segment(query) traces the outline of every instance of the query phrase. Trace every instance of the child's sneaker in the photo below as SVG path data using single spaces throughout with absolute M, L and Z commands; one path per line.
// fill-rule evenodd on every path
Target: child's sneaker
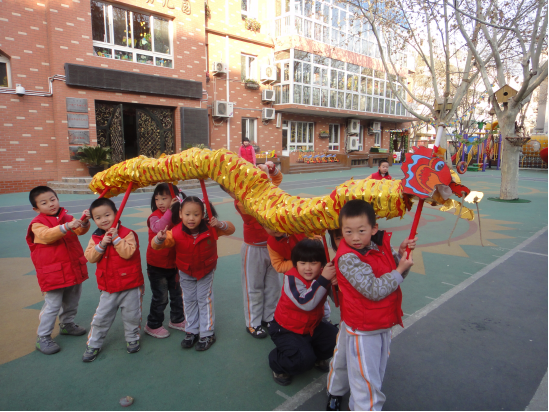
M 140 349 L 140 341 L 138 340 L 135 341 L 127 342 L 127 352 L 131 354 L 133 353 L 137 353 Z
M 146 325 L 144 329 L 145 333 L 156 338 L 163 339 L 161 338 L 166 338 L 170 336 L 170 332 L 167 330 L 162 326 L 158 327 L 160 328 L 153 329 Z
M 186 336 L 182 341 L 181 344 L 182 348 L 187 349 L 188 349 L 192 348 L 199 338 L 198 334 L 188 333 L 187 331 Z
M 65 335 L 80 336 L 85 334 L 86 333 L 86 329 L 74 323 L 67 323 L 65 324 L 61 323 L 59 324 L 60 328 L 60 333 L 61 335 Z
M 268 333 L 264 330 L 262 326 L 261 325 L 257 327 L 246 327 L 246 331 L 251 334 L 254 338 L 261 339 L 268 337 Z
M 326 411 L 339 411 L 341 410 L 341 406 L 342 396 L 335 396 L 328 393 L 328 400 L 326 408 Z
M 197 352 L 198 351 L 203 351 L 207 350 L 215 343 L 216 339 L 215 334 L 210 336 L 200 338 L 195 348 Z
M 280 385 L 285 386 L 289 385 L 291 383 L 292 379 L 291 375 L 282 373 L 279 374 L 273 371 L 272 372 L 273 378 L 276 383 Z
M 44 354 L 49 355 L 54 354 L 60 351 L 60 346 L 51 338 L 51 334 L 47 336 L 38 336 L 36 343 L 36 349 Z
M 186 321 L 185 320 L 183 321 L 178 323 L 174 323 L 170 321 L 168 327 L 174 329 L 185 332 Z
M 95 348 L 88 346 L 83 356 L 82 359 L 83 362 L 92 362 L 96 359 L 98 355 L 101 350 L 101 348 Z
M 330 368 L 330 359 L 325 359 L 327 360 L 318 360 L 316 361 L 314 367 L 323 372 L 328 372 Z

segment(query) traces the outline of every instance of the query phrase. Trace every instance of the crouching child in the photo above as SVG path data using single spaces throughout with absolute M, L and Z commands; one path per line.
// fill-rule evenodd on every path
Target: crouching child
M 117 212 L 115 204 L 109 199 L 102 198 L 94 201 L 90 207 L 90 213 L 98 228 L 93 234 L 84 255 L 90 263 L 97 263 L 96 275 L 98 287 L 102 292 L 99 303 L 91 324 L 91 329 L 88 336 L 87 348 L 82 358 L 83 362 L 91 362 L 95 360 L 102 347 L 105 338 L 120 308 L 124 327 L 127 353 L 137 353 L 140 349 L 140 338 L 142 303 L 142 299 L 144 292 L 144 280 L 142 271 L 138 237 L 135 232 L 119 224 L 116 228 L 112 228 Z
M 326 373 L 329 369 L 329 360 L 332 356 L 336 341 L 338 330 L 334 325 L 322 321 L 324 314 L 324 305 L 336 274 L 333 263 L 327 263 L 323 245 L 318 239 L 304 239 L 297 243 L 291 253 L 293 268 L 285 273 L 281 297 L 275 310 L 274 319 L 269 328 L 269 333 L 276 347 L 269 353 L 269 362 L 275 382 L 284 386 L 291 384 L 292 376 L 305 372 L 315 366 Z

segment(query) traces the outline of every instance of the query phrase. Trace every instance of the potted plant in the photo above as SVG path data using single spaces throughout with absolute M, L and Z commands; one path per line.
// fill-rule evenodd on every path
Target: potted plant
M 257 33 L 259 32 L 261 28 L 261 24 L 255 19 L 247 18 L 244 19 L 246 29 Z
M 246 79 L 245 78 L 244 83 L 246 89 L 255 90 L 259 89 L 259 82 L 258 84 L 257 80 L 251 79 Z
M 330 136 L 329 131 L 325 130 L 321 130 L 319 133 L 319 137 L 322 138 L 329 138 Z
M 88 168 L 90 176 L 93 177 L 97 173 L 104 170 L 106 166 L 110 164 L 111 156 L 111 151 L 110 147 L 92 146 L 84 146 L 79 149 L 77 153 L 79 161 L 85 164 Z

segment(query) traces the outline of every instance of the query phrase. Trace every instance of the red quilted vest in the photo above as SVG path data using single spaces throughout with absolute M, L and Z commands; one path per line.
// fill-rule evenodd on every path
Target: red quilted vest
M 83 249 L 77 235 L 70 231 L 64 236 L 53 244 L 35 244 L 32 229 L 33 223 L 40 223 L 50 228 L 69 222 L 73 220 L 73 216 L 67 214 L 65 209 L 62 207 L 58 217 L 50 216 L 44 214 L 40 214 L 32 220 L 28 228 L 26 238 L 27 243 L 31 252 L 31 258 L 36 269 L 38 282 L 42 292 L 46 292 L 57 289 L 72 286 L 79 284 L 88 279 L 87 260 L 84 255 Z
M 150 225 L 150 221 L 151 217 L 155 216 L 162 219 L 163 213 L 158 209 L 150 215 L 147 221 L 148 231 L 148 239 L 149 239 L 147 248 L 146 257 L 147 263 L 152 266 L 168 269 L 176 268 L 175 259 L 176 252 L 174 248 L 169 248 L 158 250 L 156 250 L 151 247 L 151 243 L 152 239 L 156 236 L 156 233 L 151 230 Z
M 241 152 L 242 158 L 253 164 L 253 156 L 252 151 L 254 150 L 252 146 L 253 145 L 244 146 L 243 144 L 241 147 Z
M 385 179 L 392 180 L 392 177 L 391 177 L 388 172 L 385 176 L 382 176 L 378 170 L 377 172 L 373 173 L 371 179 L 377 180 L 381 180 Z
M 396 265 L 391 251 L 390 240 L 392 233 L 386 232 L 383 237 L 383 242 L 379 251 L 369 250 L 364 256 L 347 245 L 344 239 L 342 239 L 335 259 L 338 284 L 340 290 L 341 318 L 350 328 L 365 331 L 371 331 L 389 328 L 397 324 L 403 326 L 402 321 L 403 312 L 401 308 L 402 294 L 400 287 L 388 296 L 380 301 L 372 301 L 366 298 L 355 289 L 340 272 L 338 262 L 341 256 L 348 253 L 353 253 L 363 262 L 370 265 L 376 278 L 395 269 Z
M 273 236 L 269 236 L 267 242 L 268 246 L 273 250 L 279 254 L 286 260 L 291 260 L 291 254 L 292 250 L 298 242 L 306 238 L 305 234 L 297 234 L 289 236 L 277 239 L 277 238 Z
M 327 292 L 324 297 L 314 309 L 310 311 L 304 311 L 295 305 L 285 292 L 283 285 L 281 296 L 276 308 L 274 316 L 275 320 L 278 324 L 286 329 L 298 334 L 308 334 L 312 335 L 316 328 L 322 320 L 324 313 L 324 304 L 327 297 Z M 299 273 L 296 268 L 293 268 L 284 274 L 288 276 L 293 276 L 301 281 L 309 288 L 313 280 L 305 280 Z M 325 292 L 323 288 L 316 293 Z
M 116 251 L 113 245 L 108 245 L 102 258 L 97 263 L 96 276 L 99 289 L 110 293 L 114 293 L 138 287 L 144 284 L 139 247 L 139 242 L 137 234 L 131 230 L 125 227 L 120 225 L 118 229 L 118 236 L 123 239 L 131 232 L 134 234 L 137 245 L 135 252 L 129 259 L 122 258 Z M 103 239 L 104 234 L 98 235 L 97 231 L 91 236 L 96 245 Z
M 182 230 L 182 224 L 179 224 L 172 229 L 172 235 L 175 242 L 176 258 L 176 262 L 177 268 L 186 274 L 199 280 L 216 268 L 217 260 L 217 241 L 213 238 L 211 230 L 200 233 L 196 239 L 192 235 L 188 234 Z
M 268 235 L 264 228 L 261 226 L 253 216 L 243 213 L 240 211 L 237 205 L 238 201 L 235 200 L 234 204 L 237 211 L 240 215 L 244 223 L 243 229 L 244 237 L 244 242 L 248 244 L 253 245 L 259 243 L 266 242 L 268 238 Z

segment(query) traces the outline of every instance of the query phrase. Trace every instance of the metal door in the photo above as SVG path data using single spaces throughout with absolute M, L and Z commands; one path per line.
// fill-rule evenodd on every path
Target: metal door
M 137 137 L 139 154 L 151 157 L 157 157 L 161 154 L 164 153 L 169 155 L 175 153 L 174 124 L 174 116 L 173 109 L 159 107 L 150 106 L 146 107 L 140 107 L 136 109 L 137 133 Z
M 122 104 L 96 103 L 95 109 L 96 115 L 97 142 L 100 147 L 110 147 L 112 151 L 112 161 L 115 163 L 121 162 L 125 159 L 124 152 L 124 135 L 122 109 Z

